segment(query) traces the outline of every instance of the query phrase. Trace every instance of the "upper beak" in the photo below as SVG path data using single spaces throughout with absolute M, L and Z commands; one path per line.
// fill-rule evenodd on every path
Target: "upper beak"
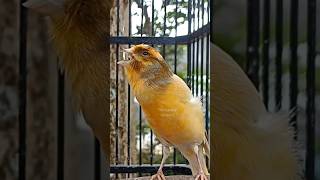
M 128 49 L 122 48 L 121 47 L 121 51 L 130 55 L 132 54 L 132 52 L 131 48 L 126 48 Z
M 126 61 L 125 54 L 126 54 L 130 56 L 132 55 L 132 49 L 131 48 L 127 48 L 127 49 L 121 47 L 121 52 L 123 52 L 123 60 L 122 61 L 118 61 L 117 64 L 120 65 L 127 65 L 129 63 L 127 59 Z

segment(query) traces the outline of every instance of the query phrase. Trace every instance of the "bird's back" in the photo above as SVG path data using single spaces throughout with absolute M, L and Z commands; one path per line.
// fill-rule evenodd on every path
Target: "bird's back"
M 213 178 L 216 180 L 231 180 L 235 179 L 240 180 L 298 180 L 300 171 L 293 141 L 292 131 L 290 131 L 288 126 L 289 118 L 289 114 L 283 115 L 268 113 L 265 108 L 258 92 L 246 75 L 231 57 L 211 43 L 211 48 L 213 67 L 213 95 L 213 131 L 211 134 L 213 139 L 214 163 L 214 174 Z

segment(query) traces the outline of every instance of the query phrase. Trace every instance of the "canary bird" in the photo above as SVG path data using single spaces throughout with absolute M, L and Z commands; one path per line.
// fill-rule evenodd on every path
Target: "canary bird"
M 159 52 L 149 45 L 141 44 L 124 50 L 128 55 L 128 60 L 119 61 L 118 64 L 122 65 L 125 70 L 126 76 L 136 98 L 141 106 L 149 125 L 163 146 L 163 156 L 160 167 L 157 174 L 153 175 L 151 179 L 165 179 L 162 170 L 164 163 L 168 156 L 170 146 L 176 147 L 189 162 L 193 174 L 198 179 L 207 179 L 208 172 L 205 161 L 205 154 L 209 156 L 209 145 L 206 138 L 206 133 L 204 123 L 204 117 L 200 100 L 193 96 L 189 88 L 183 80 L 172 72 L 169 66 Z
M 258 92 L 250 80 L 234 60 L 226 53 L 218 47 L 211 43 L 211 58 L 213 78 L 211 81 L 212 92 L 211 97 L 211 102 L 213 105 L 213 120 L 211 136 L 213 140 L 213 172 L 213 180 L 297 180 L 301 179 L 301 168 L 298 162 L 298 155 L 296 146 L 293 137 L 293 131 L 289 126 L 290 113 L 268 113 Z
M 109 113 L 107 110 L 108 105 L 107 100 L 109 95 L 107 92 L 108 88 L 108 61 L 107 57 L 108 47 L 106 42 L 106 38 L 109 34 L 109 10 L 112 5 L 112 1 L 104 0 L 30 0 L 22 5 L 42 13 L 50 17 L 52 23 L 50 32 L 54 46 L 59 56 L 59 62 L 65 73 L 68 85 L 71 87 L 74 107 L 77 111 L 81 111 L 86 121 L 92 129 L 95 135 L 99 141 L 105 153 L 108 154 L 108 147 L 109 137 L 107 133 L 108 124 L 107 120 Z

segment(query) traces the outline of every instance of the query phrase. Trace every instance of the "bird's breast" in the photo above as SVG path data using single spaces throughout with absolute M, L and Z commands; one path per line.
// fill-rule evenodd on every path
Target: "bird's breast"
M 194 105 L 189 103 L 188 101 L 190 94 L 186 92 L 176 92 L 177 88 L 169 87 L 164 88 L 160 90 L 151 88 L 141 87 L 137 93 L 136 91 L 136 96 L 142 108 L 148 122 L 150 126 L 157 135 L 173 144 L 183 144 L 187 142 L 201 142 L 203 138 L 204 133 L 203 120 L 201 105 Z

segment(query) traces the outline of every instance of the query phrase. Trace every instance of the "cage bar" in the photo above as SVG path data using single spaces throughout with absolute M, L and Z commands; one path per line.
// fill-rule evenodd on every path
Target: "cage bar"
M 259 89 L 259 47 L 260 17 L 260 0 L 248 0 L 247 3 L 247 56 L 247 62 L 246 67 L 247 73 L 249 77 L 257 89 Z
M 306 86 L 307 94 L 306 111 L 307 121 L 306 125 L 307 131 L 307 139 L 306 141 L 307 145 L 306 158 L 306 178 L 309 180 L 315 180 L 315 68 L 316 46 L 316 7 L 316 0 L 308 0 L 307 9 L 308 7 L 307 28 L 307 44 L 308 48 L 307 55 L 307 76 L 306 74 L 307 82 Z
M 19 110 L 18 114 L 19 122 L 19 170 L 18 168 L 19 174 L 19 180 L 25 180 L 26 178 L 26 155 L 27 151 L 26 138 L 27 133 L 26 130 L 26 122 L 27 120 L 26 115 L 27 93 L 27 37 L 27 17 L 28 13 L 26 8 L 21 5 L 25 2 L 25 0 L 21 0 L 19 6 L 19 47 L 18 51 L 19 67 Z
M 270 60 L 269 54 L 270 34 L 270 0 L 264 0 L 263 28 L 263 56 L 262 62 L 263 60 L 263 69 L 262 67 L 263 75 L 262 74 L 263 82 L 262 87 L 263 89 L 263 97 L 264 103 L 267 109 L 268 109 L 269 103 L 269 58 Z
M 131 85 L 127 84 L 128 92 L 128 100 L 127 98 L 128 103 L 127 116 L 128 116 L 127 123 L 127 144 L 128 142 L 127 151 L 128 157 L 127 161 L 127 165 L 130 166 L 131 162 L 131 155 L 130 151 L 131 145 L 131 140 L 130 142 L 131 134 L 130 132 L 131 128 L 130 124 L 131 122 L 131 93 L 130 86 Z M 129 5 L 128 12 L 129 10 L 128 15 L 129 20 L 128 23 L 128 36 L 131 37 L 131 18 L 131 8 L 132 0 L 129 0 L 128 5 Z M 154 5 L 154 0 L 152 0 L 152 1 Z M 130 44 L 128 44 L 129 46 L 130 48 Z M 129 174 L 128 175 L 129 177 Z
M 65 132 L 64 134 L 65 129 L 64 122 L 65 118 L 64 117 L 65 113 L 64 106 L 65 108 L 64 102 L 65 104 L 65 95 L 64 91 L 65 85 L 64 87 L 65 78 L 64 74 L 60 73 L 58 69 L 58 92 L 57 115 L 58 113 L 57 120 L 57 180 L 64 180 L 64 140 Z
M 151 128 L 150 129 L 150 154 L 151 154 L 150 159 L 150 163 L 152 166 L 153 162 L 153 132 Z M 154 0 L 152 0 L 152 25 L 151 29 L 152 33 L 151 31 L 151 36 L 154 36 L 155 35 L 154 22 L 155 21 L 154 14 Z
M 275 105 L 276 111 L 277 111 L 281 109 L 282 103 L 282 62 L 283 42 L 283 0 L 277 0 L 276 3 L 276 55 L 275 64 L 276 68 L 275 79 L 275 99 L 276 107 Z
M 290 15 L 290 42 L 289 40 L 290 46 L 290 55 L 291 59 L 290 68 L 290 93 L 289 91 L 290 97 L 290 109 L 296 109 L 297 107 L 298 87 L 298 20 L 299 10 L 298 6 L 299 2 L 298 0 L 291 0 Z M 295 131 L 295 133 L 294 138 L 297 139 L 297 130 L 298 132 L 297 123 L 297 113 L 298 112 L 294 113 L 290 121 L 290 123 L 293 127 Z
M 174 46 L 174 72 L 176 75 L 177 71 L 177 43 L 175 43 Z M 178 0 L 176 0 L 175 3 L 176 3 L 175 6 L 176 4 L 175 9 L 175 37 L 177 37 L 177 20 Z M 176 152 L 177 153 L 175 148 L 174 147 L 173 158 L 173 163 L 176 164 L 176 154 L 177 156 Z

